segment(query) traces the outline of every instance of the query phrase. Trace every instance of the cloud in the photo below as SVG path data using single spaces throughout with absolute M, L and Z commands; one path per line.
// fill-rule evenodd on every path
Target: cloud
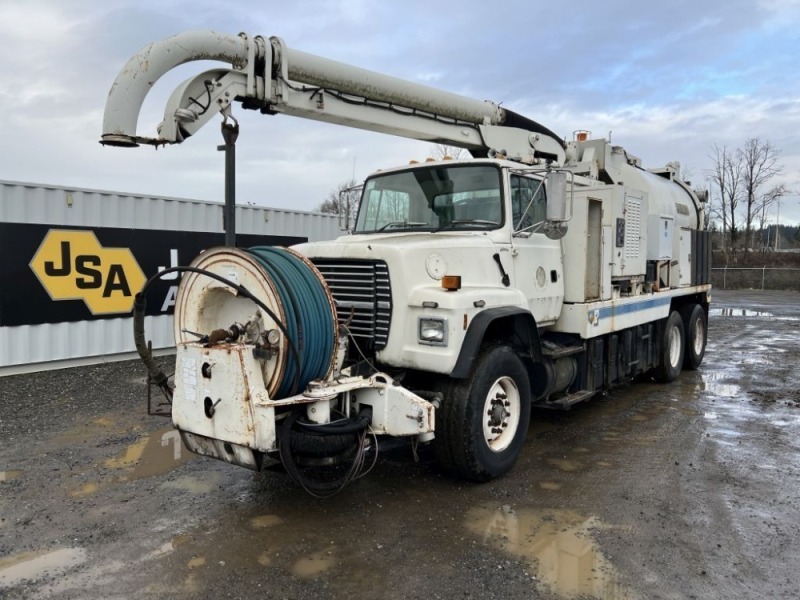
M 217 120 L 181 146 L 159 149 L 119 150 L 98 145 L 103 107 L 111 83 L 127 59 L 146 44 L 185 30 L 211 28 L 224 32 L 282 36 L 289 47 L 479 99 L 490 99 L 536 120 L 568 138 L 575 129 L 591 129 L 597 138 L 608 135 L 653 167 L 677 159 L 700 174 L 709 167 L 708 151 L 714 143 L 736 147 L 752 136 L 768 139 L 781 150 L 786 184 L 800 192 L 800 153 L 792 136 L 800 124 L 800 81 L 795 77 L 800 3 L 795 0 L 710 0 L 701 4 L 687 0 L 633 5 L 627 0 L 577 0 L 567 8 L 536 8 L 528 2 L 513 0 L 494 6 L 472 1 L 381 3 L 358 0 L 314 0 L 295 4 L 242 1 L 223 6 L 208 0 L 129 0 L 101 3 L 90 0 L 4 0 L 0 5 L 0 33 L 14 51 L 0 57 L 4 83 L 0 91 L 0 110 L 4 116 L 0 149 L 0 178 L 162 195 L 221 200 L 224 181 Z M 281 116 L 270 118 L 235 107 L 242 129 L 237 150 L 240 200 L 310 210 L 355 170 L 356 178 L 430 153 L 430 144 Z M 200 71 L 199 64 L 182 67 L 159 82 L 145 103 L 140 118 L 140 132 L 153 134 L 170 91 L 183 79 Z M 800 207 L 795 196 L 784 202 L 782 213 L 800 222 Z

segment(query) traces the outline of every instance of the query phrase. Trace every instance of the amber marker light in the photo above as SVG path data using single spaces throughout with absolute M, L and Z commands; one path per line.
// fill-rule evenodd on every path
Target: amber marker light
M 461 276 L 455 275 L 446 275 L 442 277 L 442 286 L 445 290 L 450 291 L 458 291 L 461 287 Z

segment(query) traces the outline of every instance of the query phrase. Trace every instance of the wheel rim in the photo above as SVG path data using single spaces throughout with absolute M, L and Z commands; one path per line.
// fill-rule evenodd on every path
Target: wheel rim
M 681 345 L 681 336 L 679 327 L 676 326 L 671 328 L 669 335 L 669 357 L 670 365 L 674 367 L 678 365 L 680 359 Z
M 694 332 L 693 345 L 694 352 L 696 356 L 700 356 L 703 351 L 705 334 L 704 325 L 702 319 L 697 319 L 695 323 L 695 328 Z
M 509 446 L 514 438 L 518 428 L 521 409 L 520 395 L 515 382 L 509 377 L 504 376 L 496 380 L 487 393 L 483 413 L 483 433 L 489 449 L 495 452 L 501 452 Z

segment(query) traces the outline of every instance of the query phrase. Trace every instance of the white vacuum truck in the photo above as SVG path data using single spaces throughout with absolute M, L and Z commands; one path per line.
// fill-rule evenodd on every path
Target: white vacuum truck
M 365 181 L 353 232 L 334 241 L 304 244 L 289 249 L 220 247 L 203 252 L 182 274 L 174 318 L 177 353 L 174 382 L 167 378 L 149 353 L 142 327 L 145 288 L 137 300 L 135 334 L 152 381 L 168 395 L 174 424 L 190 450 L 255 470 L 278 461 L 312 493 L 331 494 L 359 475 L 376 456 L 378 435 L 433 444 L 443 467 L 471 480 L 486 481 L 506 473 L 514 465 L 526 438 L 532 405 L 563 409 L 643 373 L 665 383 L 700 365 L 706 348 L 710 244 L 704 216 L 705 196 L 694 192 L 673 166 L 648 170 L 623 148 L 579 131 L 569 143 L 541 125 L 490 102 L 478 101 L 289 49 L 281 39 L 200 31 L 177 35 L 144 48 L 127 63 L 112 86 L 106 106 L 102 144 L 126 147 L 181 143 L 220 111 L 228 119 L 232 101 L 267 115 L 287 114 L 465 148 L 473 158 L 424 162 L 376 172 Z M 201 72 L 173 92 L 156 138 L 136 134 L 138 113 L 146 94 L 159 77 L 177 65 L 196 60 L 218 60 L 232 66 Z

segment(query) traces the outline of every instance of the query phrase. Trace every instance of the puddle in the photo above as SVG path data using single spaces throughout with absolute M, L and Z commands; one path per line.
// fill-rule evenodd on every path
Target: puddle
M 0 559 L 0 588 L 16 586 L 26 580 L 35 580 L 45 575 L 52 576 L 63 573 L 68 570 L 85 562 L 86 558 L 86 550 L 82 548 L 63 548 L 52 551 L 28 552 Z
M 108 460 L 104 463 L 107 468 L 118 469 L 123 469 L 135 465 L 140 461 L 145 448 L 149 442 L 149 438 L 146 437 L 131 445 L 122 453 L 116 457 Z
M 145 561 L 161 557 L 172 552 L 176 549 L 192 540 L 192 536 L 185 534 L 179 534 L 169 541 L 163 544 L 158 548 L 154 550 L 142 557 L 142 561 Z
M 663 440 L 657 435 L 649 434 L 651 435 L 640 435 L 635 438 L 626 442 L 636 446 L 643 447 L 651 446 Z
M 586 517 L 569 510 L 543 510 L 525 509 L 515 510 L 508 506 L 500 508 L 486 506 L 473 509 L 467 515 L 466 526 L 474 534 L 482 537 L 483 542 L 528 561 L 539 582 L 566 598 L 575 598 L 587 596 L 618 600 L 634 598 L 631 591 L 622 584 L 620 575 L 601 551 L 591 535 L 591 530 L 606 527 L 594 517 Z
M 217 473 L 207 473 L 200 476 L 186 476 L 178 477 L 173 480 L 162 483 L 160 487 L 163 489 L 187 491 L 192 494 L 208 494 L 215 490 L 220 483 L 222 477 Z
M 302 558 L 298 560 L 292 565 L 291 570 L 292 574 L 301 578 L 309 578 L 314 577 L 323 573 L 333 566 L 334 562 L 332 551 L 321 550 L 307 557 Z
M 539 484 L 540 488 L 546 490 L 551 491 L 555 491 L 561 489 L 562 485 L 558 483 L 554 482 L 540 482 Z
M 583 464 L 578 461 L 571 460 L 567 459 L 558 459 L 553 458 L 545 460 L 550 465 L 562 471 L 567 472 L 573 472 L 578 470 L 582 468 Z
M 762 317 L 773 318 L 779 321 L 797 322 L 800 318 L 791 316 L 775 316 L 772 312 L 756 310 L 744 308 L 733 308 L 722 307 L 718 308 L 713 308 L 709 310 L 709 316 L 730 317 Z
M 133 466 L 133 471 L 122 479 L 129 480 L 137 480 L 165 474 L 193 459 L 194 455 L 184 447 L 177 430 L 170 428 L 165 428 L 132 444 L 116 457 L 105 461 L 105 467 L 113 469 L 129 469 Z
M 69 492 L 69 496 L 77 498 L 85 497 L 95 493 L 98 489 L 98 483 L 90 482 L 79 488 Z
M 707 391 L 719 397 L 735 397 L 741 395 L 741 388 L 738 384 L 726 383 L 727 379 L 736 377 L 732 373 L 721 371 L 714 371 L 716 372 L 704 373 L 702 380 L 696 386 L 696 391 Z
M 678 408 L 677 410 L 682 414 L 688 416 L 696 416 L 700 415 L 700 412 L 696 410 L 689 408 Z
M 774 317 L 773 313 L 742 308 L 729 308 L 723 307 L 721 308 L 713 308 L 709 310 L 709 316 L 736 317 Z
M 194 556 L 187 562 L 187 567 L 190 569 L 194 569 L 206 565 L 206 558 L 202 556 Z
M 728 445 L 737 445 L 742 442 L 736 440 L 742 437 L 742 432 L 736 430 L 729 427 L 716 426 L 708 431 L 716 442 Z
M 257 529 L 270 527 L 281 524 L 284 520 L 282 518 L 276 515 L 263 515 L 254 518 L 250 520 L 251 527 Z
M 0 471 L 0 482 L 9 481 L 16 479 L 22 474 L 22 470 L 8 470 L 6 471 Z
M 741 391 L 740 386 L 735 384 L 714 383 L 712 384 L 707 384 L 706 390 L 719 397 L 735 397 L 740 395 Z

